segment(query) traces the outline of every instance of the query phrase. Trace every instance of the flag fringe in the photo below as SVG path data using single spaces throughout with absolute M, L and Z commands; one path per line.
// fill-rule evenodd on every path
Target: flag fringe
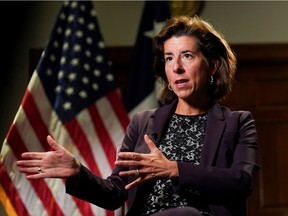
M 4 190 L 4 189 L 0 183 L 0 200 L 8 216 L 18 216 L 10 200 Z

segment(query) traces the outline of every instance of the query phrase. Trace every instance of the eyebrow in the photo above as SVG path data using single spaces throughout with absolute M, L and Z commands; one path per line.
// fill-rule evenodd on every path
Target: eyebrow
M 196 54 L 197 52 L 190 50 L 184 50 L 180 52 L 182 53 L 180 54 L 191 53 Z M 173 55 L 173 53 L 171 52 L 165 52 L 164 55 Z
M 164 55 L 173 55 L 173 53 L 171 52 L 165 52 Z

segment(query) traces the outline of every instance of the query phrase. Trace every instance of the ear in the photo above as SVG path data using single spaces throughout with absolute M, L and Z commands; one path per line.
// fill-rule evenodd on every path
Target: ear
M 210 76 L 213 76 L 216 72 L 218 69 L 220 64 L 219 60 L 213 60 L 212 63 L 210 72 Z

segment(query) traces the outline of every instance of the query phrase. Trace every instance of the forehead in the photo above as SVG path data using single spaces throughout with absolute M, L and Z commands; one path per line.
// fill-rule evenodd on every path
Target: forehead
M 196 40 L 194 37 L 188 36 L 180 36 L 178 37 L 174 36 L 165 41 L 164 46 L 164 52 L 170 52 L 175 51 L 180 49 L 181 50 L 185 49 L 186 50 L 196 51 L 197 49 L 197 45 Z

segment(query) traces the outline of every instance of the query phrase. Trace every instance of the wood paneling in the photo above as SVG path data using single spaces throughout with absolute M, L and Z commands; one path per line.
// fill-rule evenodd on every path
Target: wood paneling
M 235 109 L 243 109 L 251 111 L 255 119 L 258 133 L 260 150 L 259 153 L 259 161 L 262 168 L 258 176 L 253 193 L 248 200 L 248 207 L 249 216 L 288 216 L 288 172 L 287 168 L 288 162 L 288 44 L 260 44 L 258 45 L 236 45 L 232 46 L 238 58 L 237 83 L 234 87 L 232 92 L 229 97 L 222 103 Z

